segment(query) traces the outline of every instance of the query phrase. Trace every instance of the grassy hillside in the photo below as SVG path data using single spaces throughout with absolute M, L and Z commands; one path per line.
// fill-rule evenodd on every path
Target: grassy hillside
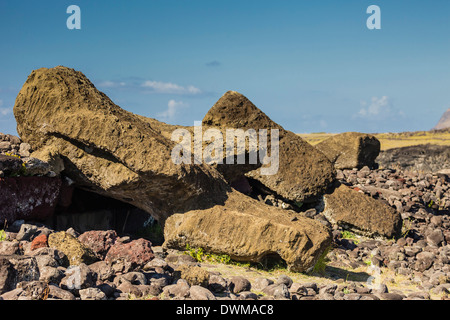
M 413 132 L 391 133 L 379 133 L 373 134 L 380 140 L 381 146 L 381 150 L 384 150 L 401 147 L 419 145 L 423 144 L 446 145 L 450 146 L 450 129 L 444 130 L 422 131 Z M 314 145 L 336 134 L 334 133 L 322 133 L 298 134 L 311 144 Z

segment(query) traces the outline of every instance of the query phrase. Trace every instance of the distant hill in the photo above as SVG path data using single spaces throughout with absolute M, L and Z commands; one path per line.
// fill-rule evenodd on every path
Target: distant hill
M 450 107 L 442 116 L 438 123 L 433 129 L 436 130 L 448 128 L 450 128 Z

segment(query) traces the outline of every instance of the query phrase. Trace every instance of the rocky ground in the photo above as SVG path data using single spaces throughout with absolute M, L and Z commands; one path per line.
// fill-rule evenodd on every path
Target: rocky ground
M 89 231 L 80 235 L 73 229 L 57 232 L 41 224 L 31 224 L 19 221 L 8 227 L 2 237 L 0 255 L 15 255 L 0 259 L 0 282 L 1 298 L 6 300 L 39 299 L 123 300 L 130 299 L 206 299 L 259 300 L 263 299 L 322 300 L 380 300 L 446 299 L 450 288 L 450 219 L 449 215 L 450 199 L 449 177 L 445 175 L 406 173 L 393 170 L 371 170 L 366 167 L 359 170 L 338 170 L 338 177 L 341 182 L 372 197 L 381 199 L 401 212 L 404 223 L 401 236 L 396 239 L 372 239 L 349 232 L 338 226 L 332 226 L 334 239 L 333 244 L 325 259 L 319 262 L 316 269 L 309 274 L 290 272 L 280 264 L 268 269 L 256 265 L 232 264 L 224 257 L 221 263 L 216 257 L 191 250 L 184 252 L 153 246 L 149 240 L 119 237 L 115 231 Z M 311 208 L 306 214 L 311 218 L 328 222 Z
M 206 114 L 201 124 L 207 128 L 271 128 L 279 131 L 279 169 L 274 175 L 263 175 L 259 165 L 177 164 L 169 160 L 175 147 L 170 135 L 181 126 L 169 125 L 128 112 L 116 105 L 93 85 L 82 73 L 66 67 L 34 70 L 15 100 L 14 112 L 21 138 L 0 134 L 0 221 L 4 226 L 0 233 L 0 298 L 6 300 L 47 299 L 80 300 L 168 299 L 295 300 L 377 300 L 446 299 L 450 286 L 449 176 L 443 172 L 439 174 L 410 173 L 394 170 L 391 162 L 380 167 L 389 168 L 372 170 L 380 149 L 380 142 L 371 135 L 361 133 L 337 134 L 316 148 L 274 122 L 241 93 L 227 91 Z M 432 161 L 445 165 L 438 151 Z M 184 127 L 183 132 L 190 134 L 192 128 Z
M 381 167 L 388 168 L 395 168 L 404 171 L 414 171 L 423 173 L 440 172 L 444 172 L 448 173 L 448 169 L 442 169 L 445 168 L 450 168 L 450 146 L 441 145 L 423 144 L 424 145 L 408 146 L 381 151 L 377 158 L 377 161 Z

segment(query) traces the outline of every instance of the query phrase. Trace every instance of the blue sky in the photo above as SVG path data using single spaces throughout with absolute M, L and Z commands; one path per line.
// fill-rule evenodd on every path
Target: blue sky
M 68 66 L 81 71 L 119 106 L 132 112 L 173 124 L 190 125 L 201 119 L 213 104 L 228 90 L 240 91 L 274 120 L 287 129 L 296 132 L 399 132 L 431 129 L 450 105 L 450 0 L 419 1 L 388 0 L 304 1 L 227 0 L 223 1 L 178 0 L 116 1 L 47 0 L 43 1 L 0 0 L 0 132 L 16 134 L 16 125 L 12 111 L 15 98 L 30 72 L 41 67 Z M 373 3 L 381 8 L 381 30 L 368 30 L 366 8 Z M 69 30 L 66 26 L 68 5 L 78 5 L 81 10 L 81 30 Z

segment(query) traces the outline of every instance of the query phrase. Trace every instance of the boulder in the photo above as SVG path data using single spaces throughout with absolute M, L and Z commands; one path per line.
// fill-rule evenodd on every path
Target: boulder
M 99 259 L 103 260 L 111 246 L 114 244 L 117 238 L 117 233 L 113 230 L 101 231 L 103 230 L 90 230 L 92 231 L 87 231 L 82 234 L 78 237 L 78 240 L 92 250 L 96 254 Z
M 62 289 L 57 286 L 53 285 L 49 285 L 49 292 L 48 297 L 53 299 L 64 300 L 75 300 L 75 296 L 70 292 Z
M 317 209 L 323 213 L 327 218 L 331 222 L 349 229 L 354 232 L 369 236 L 378 236 L 390 238 L 398 235 L 401 230 L 402 224 L 401 214 L 391 207 L 379 200 L 374 199 L 360 192 L 343 185 L 339 185 L 332 194 L 324 194 L 323 201 Z
M 325 154 L 328 159 L 333 163 L 336 169 L 344 169 L 361 168 L 365 166 L 371 167 L 375 167 L 375 160 L 380 152 L 380 141 L 374 136 L 369 134 L 354 132 L 347 132 L 345 133 L 337 134 L 315 145 L 316 148 Z
M 90 264 L 96 261 L 97 259 L 93 251 L 86 246 L 82 243 L 76 238 L 69 234 L 63 231 L 59 232 L 53 233 L 48 236 L 48 246 L 55 249 L 59 250 L 67 256 L 70 265 L 78 265 L 81 263 Z
M 113 245 L 110 248 L 106 255 L 105 260 L 107 263 L 111 263 L 116 260 L 122 259 L 131 264 L 133 268 L 136 267 L 141 267 L 145 266 L 148 262 L 154 258 L 154 255 L 151 246 L 151 242 L 142 238 L 135 240 L 128 243 L 117 242 Z
M 189 211 L 183 214 L 174 214 L 166 222 L 164 233 L 165 237 L 164 247 L 184 250 L 188 244 L 191 248 L 202 248 L 207 252 L 226 254 L 230 256 L 233 260 L 242 261 L 261 262 L 266 258 L 282 258 L 287 264 L 289 269 L 296 272 L 302 272 L 311 269 L 315 264 L 324 250 L 331 244 L 331 235 L 328 229 L 316 220 L 305 218 L 292 211 L 282 210 L 268 206 L 251 198 L 242 196 L 239 192 L 234 191 L 229 194 L 225 205 L 217 205 L 209 209 Z
M 68 290 L 77 295 L 79 295 L 79 289 L 86 289 L 95 286 L 97 278 L 97 274 L 93 271 L 84 263 L 80 263 L 79 265 L 73 265 L 66 269 L 65 273 L 65 277 L 61 280 L 60 287 L 65 290 Z
M 171 213 L 183 211 L 190 207 L 197 209 L 216 203 L 229 187 L 216 170 L 204 164 L 187 165 L 183 164 L 177 165 L 171 161 L 171 153 L 176 143 L 160 133 L 164 130 L 164 125 L 157 121 L 151 121 L 120 108 L 101 92 L 81 73 L 69 68 L 60 66 L 51 69 L 43 68 L 32 72 L 19 93 L 13 110 L 18 124 L 17 129 L 20 137 L 36 151 L 31 155 L 46 160 L 53 159 L 57 162 L 62 159 L 65 174 L 83 188 L 133 205 L 152 214 L 158 221 L 163 222 Z
M 104 292 L 97 288 L 89 288 L 85 289 L 79 290 L 79 292 L 81 300 L 107 300 L 107 298 Z
M 110 280 L 114 277 L 114 271 L 111 266 L 111 265 L 107 263 L 104 261 L 98 261 L 94 263 L 89 265 L 90 269 L 97 274 L 97 279 L 101 281 L 105 281 Z
M 190 296 L 191 300 L 217 300 L 213 293 L 207 289 L 201 286 L 193 285 L 195 286 L 190 287 Z
M 169 125 L 123 110 L 102 93 L 80 72 L 62 66 L 49 69 L 43 68 L 32 72 L 18 94 L 14 108 L 18 132 L 24 143 L 28 143 L 34 151 L 31 156 L 50 163 L 61 170 L 80 188 L 129 203 L 149 213 L 163 226 L 170 215 L 176 214 L 167 231 L 167 246 L 184 246 L 191 241 L 199 246 L 211 243 L 208 248 L 215 252 L 229 252 L 235 259 L 258 261 L 268 256 L 279 255 L 295 270 L 305 270 L 311 268 L 331 239 L 329 232 L 316 221 L 300 218 L 293 222 L 289 212 L 262 204 L 230 188 L 231 178 L 246 173 L 251 180 L 255 180 L 283 198 L 299 203 L 318 200 L 334 180 L 335 171 L 330 161 L 319 151 L 293 133 L 285 130 L 271 120 L 245 97 L 236 92 L 227 92 L 211 109 L 202 121 L 205 128 L 234 129 L 266 129 L 279 131 L 279 160 L 277 173 L 270 175 L 263 175 L 260 165 L 242 166 L 228 165 L 225 170 L 203 163 L 177 164 L 171 160 L 173 151 L 178 144 L 170 138 L 174 130 L 183 127 Z M 109 249 L 106 260 L 114 259 L 116 255 L 126 257 L 121 263 L 116 263 L 113 267 L 130 267 L 130 260 L 137 263 L 153 258 L 150 245 L 136 248 L 117 243 Z M 236 229 L 231 233 L 236 237 L 229 243 L 223 240 L 230 237 L 219 227 L 228 225 Z M 208 236 L 203 236 L 203 226 L 218 231 Z M 182 238 L 179 229 L 190 228 L 189 236 Z M 244 249 L 237 239 L 249 241 Z M 194 223 L 201 221 L 204 216 L 202 226 L 199 230 Z M 181 218 L 184 222 L 182 228 L 177 224 Z M 271 235 L 278 239 L 278 243 L 272 240 Z M 142 251 L 143 257 L 135 255 Z M 244 252 L 248 246 L 250 253 Z
M 23 290 L 20 295 L 21 296 L 17 299 L 20 300 L 46 300 L 48 297 L 49 290 L 49 286 L 47 282 L 37 280 L 35 281 L 30 281 L 22 282 L 18 283 L 17 288 L 19 288 Z
M 275 174 L 262 174 L 260 161 L 258 165 L 237 167 L 233 165 L 222 165 L 217 168 L 229 180 L 238 179 L 240 175 L 246 173 L 247 177 L 255 179 L 280 196 L 295 202 L 308 202 L 315 201 L 319 195 L 323 194 L 334 180 L 335 172 L 332 165 L 327 157 L 296 134 L 286 130 L 272 120 L 243 95 L 234 91 L 227 91 L 205 115 L 202 124 L 207 128 L 217 128 L 223 130 L 230 128 L 243 130 L 254 129 L 257 133 L 261 129 L 268 129 L 268 144 L 267 149 L 271 150 L 270 136 L 273 129 L 277 129 L 279 136 L 279 154 L 278 169 Z M 267 169 L 270 165 L 261 166 Z
M 19 243 L 18 241 L 8 241 L 2 240 L 4 241 L 0 241 L 0 255 L 9 255 L 20 254 L 20 250 Z
M 229 288 L 232 293 L 236 294 L 247 291 L 250 291 L 251 287 L 251 284 L 249 280 L 241 276 L 233 276 L 232 278 L 231 276 Z
M 38 265 L 34 257 L 30 257 L 18 255 L 2 255 L 0 258 L 0 294 L 11 290 L 15 289 L 18 283 L 25 281 L 25 282 L 38 280 L 40 275 Z
M 174 297 L 181 298 L 185 298 L 189 296 L 189 292 L 190 288 L 189 284 L 184 280 L 178 280 L 176 284 L 169 285 L 164 287 L 163 292 L 165 297 L 166 296 L 171 298 Z
M 5 220 L 9 222 L 21 219 L 42 221 L 52 216 L 58 203 L 60 188 L 62 183 L 60 178 L 38 177 L 7 177 L 0 180 L 0 214 L 0 224 L 3 225 Z
M 1 154 L 0 155 L 0 170 L 1 172 L 2 170 L 5 175 L 17 174 L 23 170 L 23 161 L 18 157 Z
M 41 234 L 33 239 L 31 243 L 30 250 L 34 250 L 45 247 L 48 247 L 48 239 L 47 235 L 43 234 Z
M 198 266 L 182 265 L 175 268 L 173 278 L 174 276 L 175 281 L 182 279 L 186 281 L 191 286 L 197 285 L 207 287 L 209 282 L 210 276 L 209 272 L 202 268 Z
M 273 284 L 264 288 L 262 291 L 266 294 L 273 297 L 278 300 L 289 299 L 290 297 L 290 293 L 288 287 L 284 284 Z
M 14 271 L 13 266 L 9 261 L 7 257 L 0 257 L 0 294 L 13 290 L 16 286 L 17 283 L 14 282 Z

